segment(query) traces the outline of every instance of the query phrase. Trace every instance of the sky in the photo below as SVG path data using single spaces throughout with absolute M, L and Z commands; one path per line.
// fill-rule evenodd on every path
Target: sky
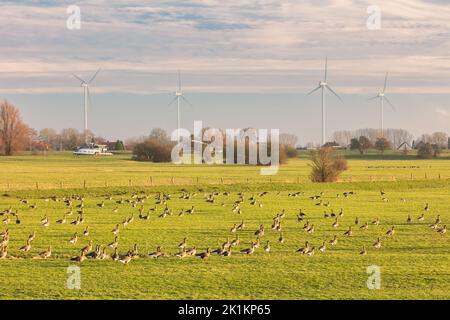
M 389 72 L 387 93 L 395 108 L 385 107 L 385 127 L 406 129 L 417 136 L 425 132 L 444 131 L 450 133 L 450 3 L 446 0 L 399 0 L 395 1 L 333 0 L 185 0 L 181 1 L 107 0 L 85 1 L 28 0 L 14 1 L 3 0 L 0 4 L 0 100 L 6 99 L 19 108 L 25 121 L 35 129 L 72 127 L 83 130 L 83 92 L 79 82 L 70 73 L 89 79 L 97 69 L 102 68 L 91 87 L 91 104 L 89 110 L 89 129 L 110 140 L 146 135 L 156 126 L 171 131 L 176 128 L 176 105 L 169 105 L 178 86 L 177 71 L 181 70 L 184 94 L 193 106 L 184 103 L 181 107 L 181 126 L 192 130 L 194 120 L 202 120 L 205 126 L 223 128 L 274 128 L 297 135 L 301 144 L 321 141 L 321 98 L 319 92 L 306 96 L 324 78 L 324 60 L 328 55 L 328 83 L 343 99 L 343 104 L 331 94 L 326 95 L 327 138 L 336 130 L 379 127 L 379 103 L 367 100 L 382 90 L 385 72 Z M 67 11 L 69 5 L 77 5 L 81 11 L 81 29 L 69 30 L 66 23 L 70 15 Z M 374 4 L 380 9 L 380 29 L 368 28 L 367 23 L 372 14 L 367 8 Z

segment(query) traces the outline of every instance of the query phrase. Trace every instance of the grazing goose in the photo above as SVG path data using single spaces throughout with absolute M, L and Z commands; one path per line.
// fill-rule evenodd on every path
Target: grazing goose
M 440 224 L 441 223 L 441 219 L 440 215 L 437 215 L 435 222 L 435 224 Z
M 56 221 L 57 224 L 65 224 L 66 222 L 66 214 L 63 218 Z
M 28 239 L 26 242 L 26 245 L 22 246 L 19 250 L 23 252 L 26 252 L 30 251 L 31 247 L 30 241 Z
M 264 234 L 264 225 L 263 227 L 262 223 L 257 231 L 256 230 L 254 234 L 258 237 L 262 237 Z
M 424 214 L 423 213 L 416 219 L 419 221 L 423 221 L 424 219 Z
M 185 258 L 188 254 L 187 253 L 185 248 L 183 248 L 181 252 L 177 253 L 176 256 L 181 259 Z
M 88 251 L 92 250 L 92 240 L 89 240 L 89 241 L 88 245 L 82 248 L 81 251 L 86 252 L 90 252 Z
M 428 203 L 427 202 L 424 208 L 424 211 L 429 211 L 430 209 L 430 207 Z
M 232 228 L 230 230 L 231 233 L 235 233 L 237 230 L 237 224 L 234 224 Z
M 189 214 L 193 214 L 194 213 L 194 209 L 195 209 L 193 205 L 191 208 L 192 209 L 187 210 L 186 213 Z
M 338 236 L 334 235 L 334 238 L 330 240 L 330 244 L 331 246 L 335 246 L 336 245 L 338 240 L 337 241 L 337 237 Z
M 264 248 L 265 253 L 266 252 L 270 252 L 270 245 L 269 240 L 267 240 L 265 245 Z
M 21 222 L 21 221 L 18 214 L 16 212 L 15 218 L 16 216 L 16 221 L 15 222 L 16 224 L 20 224 Z
M 204 260 L 204 259 L 208 259 L 210 257 L 211 251 L 210 253 L 210 249 L 209 247 L 205 250 L 207 251 L 196 255 L 198 257 L 199 257 Z
M 355 219 L 355 225 L 358 225 L 359 224 L 359 220 L 357 216 Z
M 10 218 L 11 217 L 7 216 L 3 219 L 3 223 L 8 224 L 10 222 Z
M 381 241 L 379 237 L 378 236 L 377 240 L 373 245 L 374 248 L 379 249 L 381 248 Z
M 120 208 L 116 206 L 112 211 L 114 213 L 118 213 L 119 209 Z
M 352 227 L 350 226 L 348 230 L 344 233 L 345 234 L 343 235 L 348 237 L 352 235 Z
M 362 230 L 367 230 L 369 225 L 368 222 L 366 222 L 359 228 Z
M 222 245 L 221 247 L 212 251 L 211 253 L 215 254 L 219 254 L 220 255 L 224 252 L 226 248 L 225 245 Z
M 313 256 L 315 253 L 315 247 L 312 247 L 312 248 L 305 253 L 305 254 L 309 256 Z
M 241 252 L 248 255 L 252 255 L 254 253 L 255 249 L 254 244 L 253 246 L 253 242 L 251 246 L 252 247 L 245 249 L 241 250 Z
M 326 249 L 326 241 L 324 240 L 322 244 L 319 248 L 320 253 L 321 252 L 324 252 Z
M 130 255 L 126 255 L 125 257 L 119 260 L 120 262 L 124 264 L 128 264 L 132 259 L 132 256 Z
M 301 252 L 299 253 L 304 254 L 309 251 L 309 243 L 307 240 L 305 243 L 305 246 L 298 249 L 296 252 Z
M 237 237 L 233 240 L 232 240 L 230 244 L 231 246 L 235 246 L 239 244 L 240 240 L 239 241 L 239 236 L 235 236 Z
M 378 225 L 377 226 L 381 223 L 380 222 L 379 218 L 376 218 L 376 219 L 372 221 L 373 226 L 374 225 Z
M 161 246 L 157 246 L 156 251 L 157 252 L 149 253 L 149 255 L 150 257 L 155 258 L 159 258 L 163 256 L 164 255 L 162 251 Z
M 74 244 L 77 242 L 78 238 L 78 234 L 79 233 L 75 232 L 73 237 L 69 240 L 69 243 Z
M 337 228 L 339 225 L 338 218 L 336 218 L 332 225 L 333 228 Z
M 196 246 L 195 246 L 191 248 L 186 250 L 187 255 L 191 256 L 195 256 L 197 251 Z
M 444 224 L 443 228 L 437 230 L 438 233 L 442 235 L 444 235 L 447 231 L 447 226 L 445 225 Z
M 393 236 L 395 232 L 395 226 L 391 226 L 393 227 L 387 231 L 386 234 L 388 236 Z
M 75 225 L 76 226 L 80 224 L 80 220 L 78 216 L 77 219 L 71 222 L 71 225 Z
M 305 231 L 309 234 L 313 234 L 314 232 L 314 224 L 313 224 Z
M 28 240 L 29 241 L 31 242 L 35 239 L 36 233 L 34 230 L 33 233 L 29 235 Z
M 80 255 L 72 258 L 71 257 L 71 261 L 76 262 L 81 262 L 85 260 L 86 258 L 85 252 L 86 254 L 86 252 L 82 250 L 80 250 Z
M 83 236 L 89 236 L 90 232 L 89 230 L 89 226 L 87 226 L 83 232 Z
M 244 230 L 245 226 L 245 223 L 243 219 L 239 225 L 238 224 L 237 230 L 241 230 L 240 231 Z
M 4 237 L 9 235 L 9 229 L 5 229 L 5 231 L 0 233 L 0 237 L 4 238 Z
M 365 246 L 363 246 L 361 251 L 360 252 L 361 255 L 366 255 L 367 253 Z
M 47 250 L 43 252 L 40 253 L 39 256 L 44 259 L 46 259 L 50 257 L 52 253 L 52 249 L 50 245 Z

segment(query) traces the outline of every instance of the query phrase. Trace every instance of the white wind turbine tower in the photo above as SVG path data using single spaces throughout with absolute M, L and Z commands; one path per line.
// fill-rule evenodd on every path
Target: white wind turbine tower
M 192 104 L 185 98 L 183 94 L 182 87 L 181 74 L 179 70 L 178 73 L 178 85 L 179 83 L 178 89 L 175 93 L 175 97 L 174 98 L 169 104 L 169 106 L 173 104 L 176 100 L 177 102 L 177 129 L 179 130 L 181 127 L 181 116 L 180 114 L 181 100 L 183 100 L 188 104 L 192 106 Z
M 380 99 L 380 121 L 381 135 L 383 138 L 384 134 L 384 99 L 392 107 L 395 112 L 395 108 L 394 106 L 391 102 L 386 95 L 387 82 L 388 78 L 388 73 L 386 73 L 384 85 L 383 90 L 380 92 L 374 97 L 369 99 L 370 100 Z
M 327 59 L 326 57 L 325 64 L 325 71 L 324 80 L 319 82 L 319 85 L 313 90 L 307 94 L 308 96 L 320 89 L 322 90 L 322 144 L 323 146 L 326 142 L 326 125 L 325 104 L 325 89 L 327 89 L 332 93 L 342 102 L 344 102 L 343 101 L 339 95 L 328 85 L 327 80 Z
M 90 100 L 91 102 L 90 96 L 90 92 L 89 88 L 91 84 L 94 80 L 100 71 L 100 69 L 98 69 L 96 73 L 92 76 L 92 78 L 88 81 L 83 80 L 82 78 L 72 73 L 73 76 L 81 82 L 81 86 L 84 90 L 84 135 L 85 143 L 87 146 L 88 142 L 88 105 L 91 105 Z

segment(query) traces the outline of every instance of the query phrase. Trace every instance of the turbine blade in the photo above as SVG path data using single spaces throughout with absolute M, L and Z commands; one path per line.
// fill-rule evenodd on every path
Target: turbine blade
M 314 89 L 308 93 L 307 94 L 308 97 L 310 95 L 321 88 L 321 86 L 318 86 L 318 87 Z
M 177 96 L 172 100 L 171 101 L 167 106 L 171 106 L 177 99 L 178 97 Z
M 193 108 L 194 107 L 192 103 L 186 98 L 182 95 L 181 96 L 181 97 L 183 100 L 184 101 L 191 107 Z
M 328 61 L 326 56 L 325 65 L 325 83 L 327 80 L 327 71 Z
M 74 77 L 83 83 L 85 83 L 85 81 L 80 77 L 73 73 L 72 74 L 73 78 Z
M 388 73 L 386 73 L 385 78 L 384 86 L 383 93 L 385 92 L 387 87 Z
M 97 71 L 89 81 L 88 83 L 90 83 L 88 84 L 92 83 L 100 71 L 101 70 L 100 67 Z
M 342 98 L 328 85 L 326 85 L 326 88 L 332 92 L 341 102 L 343 102 Z
M 375 96 L 371 98 L 368 99 L 369 101 L 374 100 L 378 98 L 379 98 L 378 94 L 377 96 Z
M 388 98 L 387 96 L 384 96 L 384 98 L 392 108 L 394 111 L 397 111 L 395 107 Z

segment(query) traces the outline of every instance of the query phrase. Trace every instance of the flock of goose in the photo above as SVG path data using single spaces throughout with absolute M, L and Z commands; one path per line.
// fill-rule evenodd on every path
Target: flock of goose
M 97 244 L 94 247 L 92 239 L 79 250 L 79 255 L 72 257 L 70 261 L 81 262 L 87 259 L 110 259 L 126 264 L 139 257 L 146 256 L 156 259 L 171 256 L 159 246 L 152 252 L 141 256 L 138 251 L 138 244 L 123 254 L 118 253 L 120 231 L 135 221 L 135 210 L 138 220 L 162 219 L 174 215 L 182 216 L 195 214 L 195 206 L 175 212 L 169 207 L 173 195 L 159 191 L 154 197 L 154 206 L 146 211 L 143 204 L 151 197 L 144 193 L 136 193 L 125 199 L 114 199 L 109 195 L 105 196 L 103 200 L 95 205 L 99 208 L 106 208 L 108 203 L 114 203 L 112 213 L 117 214 L 126 206 L 132 206 L 133 213 L 123 219 L 121 224 L 116 224 L 111 230 L 113 241 L 107 245 Z M 254 238 L 247 247 L 240 247 L 240 240 L 239 233 L 247 228 L 245 220 L 240 218 L 240 222 L 233 224 L 228 231 L 233 236 L 224 241 L 219 248 L 207 248 L 203 252 L 199 252 L 196 246 L 188 246 L 188 239 L 184 238 L 178 245 L 179 251 L 171 255 L 182 259 L 188 257 L 196 257 L 202 259 L 207 259 L 212 255 L 228 257 L 234 252 L 251 256 L 260 246 L 265 253 L 271 251 L 270 240 L 264 240 L 266 228 L 263 223 L 253 232 Z M 263 208 L 262 200 L 269 192 L 264 192 L 246 197 L 243 191 L 236 194 L 237 198 L 227 205 L 223 200 L 235 196 L 228 192 L 215 192 L 203 195 L 206 203 L 231 207 L 231 213 L 243 216 L 243 203 Z M 85 199 L 82 195 L 73 195 L 69 197 L 51 197 L 43 200 L 47 202 L 52 201 L 64 204 L 67 210 L 62 218 L 55 221 L 58 225 L 67 224 L 75 226 L 86 224 Z M 328 245 L 332 247 L 336 246 L 340 237 L 351 238 L 355 230 L 366 231 L 370 225 L 380 226 L 380 220 L 377 216 L 371 221 L 362 221 L 357 216 L 341 235 L 336 234 L 330 239 L 323 239 L 317 250 L 322 253 L 326 251 Z M 324 200 L 324 192 L 308 197 L 315 205 L 324 207 L 323 219 L 330 220 L 330 226 L 336 230 L 342 222 L 344 214 L 343 208 L 338 212 L 330 209 L 330 202 Z M 284 243 L 283 226 L 287 214 L 284 209 L 273 217 L 271 227 L 277 234 L 277 240 L 280 244 Z M 315 225 L 309 221 L 309 216 L 301 209 L 296 213 L 292 213 L 306 234 L 311 236 L 316 230 Z M 18 211 L 10 207 L 0 213 L 2 224 L 22 224 Z M 0 259 L 15 258 L 8 253 L 8 246 L 10 238 L 9 227 L 0 233 Z M 87 238 L 90 234 L 90 229 L 87 225 L 82 232 L 75 232 L 69 236 L 67 241 L 75 246 L 81 238 Z M 447 226 L 442 224 L 439 214 L 428 227 L 443 236 L 447 231 Z M 312 256 L 317 252 L 315 247 L 307 240 L 296 252 L 303 255 Z M 33 231 L 18 250 L 26 254 L 32 250 L 32 244 L 36 237 L 36 231 Z M 188 201 L 198 196 L 197 193 L 183 190 L 178 199 Z M 49 259 L 52 255 L 51 244 L 46 250 L 32 256 L 34 258 Z M 42 228 L 50 228 L 53 224 L 47 214 L 40 221 Z M 425 221 L 425 213 L 431 210 L 427 202 L 422 212 L 416 219 L 420 222 Z M 28 199 L 20 199 L 20 205 L 26 206 L 33 210 L 37 209 L 36 203 L 30 204 Z M 371 245 L 375 251 L 382 247 L 382 237 L 377 237 Z M 395 234 L 395 224 L 385 231 L 385 238 L 392 238 Z M 356 195 L 352 191 L 336 194 L 337 198 L 346 198 Z M 296 197 L 305 196 L 304 192 L 287 193 L 287 197 Z M 385 192 L 380 191 L 381 200 L 385 202 L 389 201 Z M 368 248 L 364 245 L 359 253 L 365 256 L 368 252 Z M 409 214 L 405 221 L 408 225 L 413 223 L 413 218 Z M 281 192 L 277 192 L 275 197 L 281 196 Z M 158 205 L 163 209 L 158 211 Z

